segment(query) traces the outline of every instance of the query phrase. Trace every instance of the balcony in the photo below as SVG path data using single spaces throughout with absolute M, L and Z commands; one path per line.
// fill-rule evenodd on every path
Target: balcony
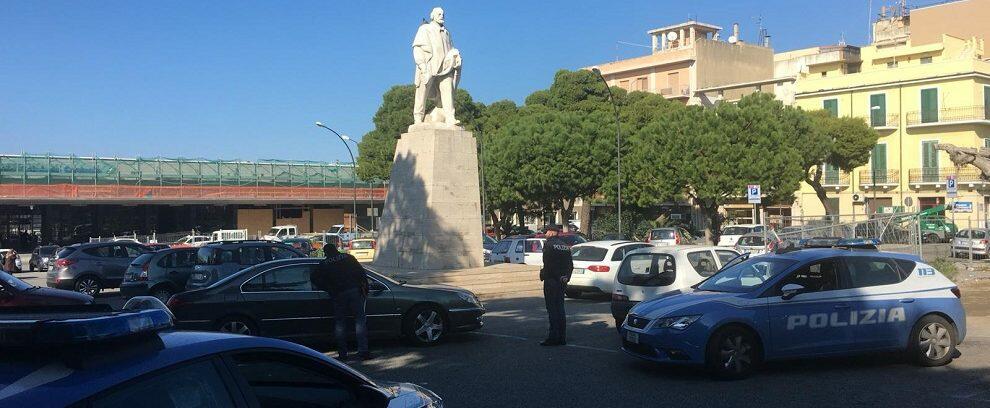
M 831 171 L 826 171 L 823 175 L 821 181 L 823 187 L 828 188 L 834 188 L 835 190 L 839 190 L 850 185 L 850 180 L 849 173 L 844 171 L 833 172 Z
M 983 124 L 990 125 L 990 111 L 983 104 L 978 106 L 956 107 L 939 109 L 936 113 L 927 115 L 919 111 L 907 112 L 907 128 L 939 126 L 965 124 Z
M 859 176 L 859 184 L 862 189 L 868 189 L 875 186 L 881 188 L 897 186 L 899 183 L 899 170 L 894 169 L 882 170 L 873 170 L 865 169 L 860 171 Z
M 659 92 L 662 96 L 669 98 L 689 98 L 691 93 L 689 86 L 685 85 L 676 88 L 670 87 L 660 89 Z
M 877 130 L 895 130 L 899 127 L 900 115 L 896 113 L 892 113 L 884 115 L 875 114 L 870 116 L 867 120 L 871 127 Z
M 909 169 L 909 183 L 912 188 L 920 188 L 923 186 L 943 187 L 948 176 L 952 175 L 956 175 L 957 184 L 970 187 L 982 186 L 987 184 L 981 177 L 981 173 L 978 169 L 969 166 L 960 168 L 953 167 L 943 168 L 917 168 Z

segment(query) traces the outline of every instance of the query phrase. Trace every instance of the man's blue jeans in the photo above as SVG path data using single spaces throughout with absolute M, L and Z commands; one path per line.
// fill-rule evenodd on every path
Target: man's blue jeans
M 368 353 L 366 305 L 366 299 L 359 288 L 355 288 L 338 293 L 333 299 L 334 306 L 335 326 L 335 337 L 337 344 L 338 355 L 345 356 L 347 353 L 347 316 L 353 316 L 354 318 L 356 337 L 359 353 Z

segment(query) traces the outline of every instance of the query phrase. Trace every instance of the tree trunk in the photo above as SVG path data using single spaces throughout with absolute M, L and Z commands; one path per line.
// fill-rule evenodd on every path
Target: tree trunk
M 569 200 L 564 200 L 562 208 L 562 226 L 570 232 L 575 232 L 569 230 L 570 221 L 573 217 L 573 210 L 576 199 L 571 199 Z
M 709 203 L 700 207 L 703 213 L 708 220 L 708 226 L 705 231 L 706 238 L 713 245 L 717 245 L 721 232 L 722 216 L 718 211 L 718 205 L 714 203 Z
M 827 196 L 827 192 L 821 182 L 823 170 L 821 165 L 816 165 L 805 178 L 805 182 L 812 187 L 823 206 L 827 215 L 833 215 L 828 207 Z

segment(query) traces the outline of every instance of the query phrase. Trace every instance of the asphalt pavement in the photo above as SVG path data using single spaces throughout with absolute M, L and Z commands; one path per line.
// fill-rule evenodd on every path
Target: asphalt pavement
M 449 407 L 595 407 L 608 406 L 641 407 L 675 406 L 788 407 L 858 406 L 883 407 L 928 406 L 953 407 L 990 407 L 990 304 L 990 285 L 974 290 L 963 286 L 964 300 L 981 299 L 968 309 L 969 335 L 960 348 L 963 356 L 946 367 L 922 368 L 903 362 L 898 355 L 876 355 L 861 357 L 771 363 L 753 377 L 739 381 L 716 381 L 697 369 L 664 366 L 642 361 L 619 352 L 619 341 L 609 309 L 609 299 L 567 299 L 568 346 L 547 348 L 537 344 L 545 337 L 547 325 L 543 301 L 539 294 L 488 301 L 484 328 L 476 332 L 451 335 L 439 346 L 428 348 L 410 347 L 397 340 L 371 342 L 374 359 L 350 364 L 373 379 L 418 383 L 440 394 Z M 114 290 L 100 295 L 98 300 L 119 307 L 123 302 Z M 42 272 L 17 274 L 31 283 L 45 285 Z M 334 355 L 326 346 L 314 345 L 318 349 Z

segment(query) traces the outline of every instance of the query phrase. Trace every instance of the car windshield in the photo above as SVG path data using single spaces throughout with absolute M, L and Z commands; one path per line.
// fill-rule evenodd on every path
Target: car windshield
M 39 255 L 43 256 L 44 257 L 48 257 L 55 253 L 57 247 L 53 246 L 45 246 L 39 248 Z
M 497 242 L 495 239 L 488 235 L 483 235 L 483 240 L 485 244 L 496 244 Z
M 351 249 L 371 249 L 375 246 L 373 245 L 374 241 L 366 240 L 352 240 L 351 243 Z
M 740 227 L 728 227 L 723 230 L 722 235 L 742 235 L 751 232 L 753 228 L 747 227 Z
M 595 262 L 604 260 L 608 249 L 592 246 L 576 246 L 572 248 L 572 261 L 591 261 Z
M 651 235 L 650 240 L 659 240 L 674 239 L 675 237 L 674 230 L 668 229 L 663 229 L 661 230 L 655 230 L 651 231 Z
M 281 229 L 279 228 L 271 228 L 269 231 L 269 235 L 278 235 L 281 231 Z
M 786 270 L 797 262 L 794 260 L 764 256 L 748 259 L 732 266 L 712 276 L 697 286 L 699 290 L 719 292 L 747 293 L 759 287 L 776 275 Z
M 19 279 L 8 273 L 0 271 L 0 278 L 6 285 L 11 287 L 17 290 L 25 290 L 35 287 Z

